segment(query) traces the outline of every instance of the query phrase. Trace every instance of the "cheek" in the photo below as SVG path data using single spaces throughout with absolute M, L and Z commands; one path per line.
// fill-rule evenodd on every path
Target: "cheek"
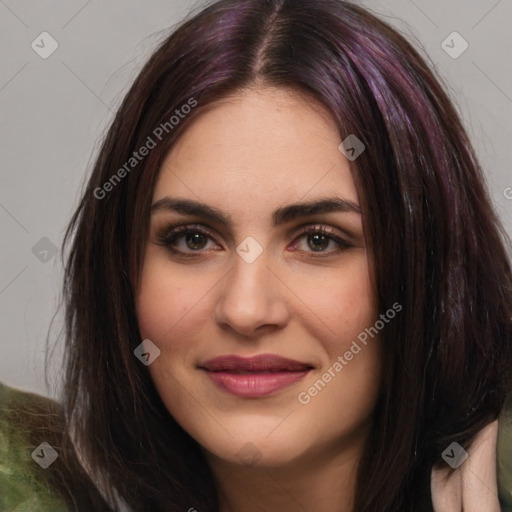
M 317 275 L 313 283 L 310 279 L 297 279 L 296 295 L 304 299 L 304 302 L 310 310 L 314 312 L 318 328 L 323 331 L 323 336 L 316 335 L 325 341 L 325 346 L 329 353 L 344 351 L 346 346 L 366 328 L 374 324 L 378 315 L 378 309 L 375 288 L 371 283 L 367 259 L 364 257 L 354 258 L 345 265 L 334 271 L 330 269 L 322 275 Z
M 342 435 L 355 435 L 369 419 L 378 399 L 381 379 L 381 342 L 379 334 L 367 335 L 366 330 L 374 325 L 379 316 L 374 292 L 369 280 L 363 279 L 362 274 L 355 273 L 337 281 L 337 286 L 330 285 L 324 297 L 319 297 L 317 304 L 328 327 L 328 334 L 321 338 L 325 356 L 323 362 L 322 368 L 311 377 L 300 390 L 303 394 L 298 397 L 301 404 L 307 403 L 309 421 L 323 426 L 321 435 L 330 438 Z M 366 344 L 359 341 L 366 337 Z
M 138 324 L 142 337 L 151 339 L 164 344 L 174 331 L 181 329 L 183 324 L 189 323 L 192 316 L 200 311 L 199 305 L 204 292 L 205 282 L 192 273 L 182 272 L 170 272 L 169 263 L 162 258 L 154 258 L 148 257 L 143 268 L 140 290 L 137 299 L 136 307 Z
M 137 319 L 142 338 L 148 338 L 155 341 L 162 339 L 167 331 L 171 329 L 177 318 L 177 309 L 179 302 L 177 298 L 181 292 L 178 287 L 170 288 L 166 287 L 164 280 L 158 280 L 147 278 L 142 281 L 140 293 L 137 302 Z

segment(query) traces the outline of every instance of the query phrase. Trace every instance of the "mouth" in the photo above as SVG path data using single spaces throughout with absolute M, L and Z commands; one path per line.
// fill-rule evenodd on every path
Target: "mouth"
M 312 365 L 270 354 L 264 354 L 248 358 L 244 358 L 237 356 L 222 356 L 209 360 L 197 367 L 205 371 L 210 380 L 220 389 L 225 392 L 241 397 L 250 398 L 259 398 L 273 394 L 301 380 L 313 369 Z

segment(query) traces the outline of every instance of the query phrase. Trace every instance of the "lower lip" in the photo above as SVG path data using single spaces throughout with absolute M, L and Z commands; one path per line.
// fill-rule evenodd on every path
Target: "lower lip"
M 238 374 L 227 372 L 216 372 L 206 371 L 207 374 L 219 388 L 230 393 L 241 397 L 252 398 L 257 398 L 267 396 L 291 385 L 302 379 L 310 370 L 302 371 L 287 371 L 271 373 L 262 373 Z

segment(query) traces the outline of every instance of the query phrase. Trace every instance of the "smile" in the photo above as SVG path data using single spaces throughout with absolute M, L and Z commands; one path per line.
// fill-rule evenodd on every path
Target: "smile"
M 263 354 L 249 358 L 244 358 L 237 356 L 221 356 L 211 360 L 199 366 L 219 389 L 237 396 L 247 398 L 258 398 L 270 395 L 296 383 L 305 377 L 313 367 L 308 364 L 270 354 Z

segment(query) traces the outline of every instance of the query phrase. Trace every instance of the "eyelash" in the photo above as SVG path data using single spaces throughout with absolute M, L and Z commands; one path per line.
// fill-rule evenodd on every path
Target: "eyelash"
M 186 225 L 176 227 L 170 226 L 165 226 L 156 233 L 156 244 L 166 247 L 172 254 L 190 258 L 201 256 L 204 250 L 200 249 L 194 252 L 185 252 L 175 248 L 174 243 L 186 234 L 201 234 L 215 241 L 213 234 L 203 227 L 199 225 Z M 354 246 L 335 233 L 324 226 L 316 225 L 309 225 L 302 228 L 295 237 L 293 244 L 297 245 L 295 241 L 302 237 L 309 235 L 322 235 L 327 237 L 338 245 L 337 249 L 329 251 L 307 251 L 311 258 L 318 258 L 330 256 L 334 253 L 340 252 L 351 248 Z

